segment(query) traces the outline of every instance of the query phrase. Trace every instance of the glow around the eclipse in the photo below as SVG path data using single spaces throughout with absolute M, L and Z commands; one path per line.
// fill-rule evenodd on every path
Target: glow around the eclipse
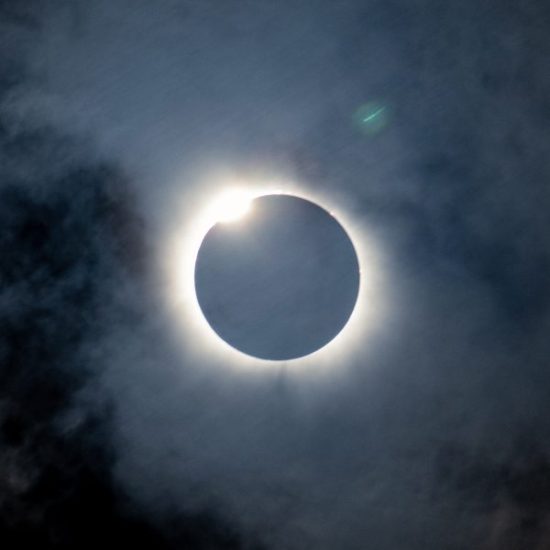
M 375 328 L 383 324 L 388 305 L 382 282 L 383 263 L 377 248 L 368 235 L 366 229 L 332 202 L 328 196 L 318 196 L 314 193 L 302 192 L 290 183 L 236 185 L 228 180 L 207 193 L 198 193 L 191 206 L 188 196 L 179 210 L 175 205 L 173 215 L 174 220 L 163 242 L 160 264 L 162 272 L 164 300 L 175 322 L 176 336 L 181 343 L 185 354 L 206 361 L 208 365 L 263 372 L 267 369 L 279 369 L 288 367 L 289 372 L 315 372 L 337 366 L 341 368 L 353 355 L 358 346 L 366 345 Z M 202 313 L 196 295 L 194 283 L 194 271 L 197 254 L 203 239 L 210 228 L 217 223 L 245 223 L 253 199 L 262 196 L 282 193 L 297 196 L 314 202 L 328 211 L 338 219 L 352 240 L 357 253 L 360 269 L 360 284 L 358 298 L 353 312 L 347 324 L 335 338 L 322 348 L 307 356 L 285 361 L 273 361 L 252 357 L 237 350 L 220 338 L 209 325 Z

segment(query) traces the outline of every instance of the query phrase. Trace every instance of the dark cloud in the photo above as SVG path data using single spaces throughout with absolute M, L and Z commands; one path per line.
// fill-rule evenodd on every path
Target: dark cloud
M 550 463 L 547 449 L 541 447 L 539 435 L 528 433 L 527 428 L 526 432 L 515 440 L 506 456 L 496 456 L 488 450 L 473 451 L 448 445 L 441 449 L 436 462 L 440 492 L 450 492 L 466 506 L 474 507 L 487 526 L 482 547 L 488 549 L 512 549 L 529 548 L 542 549 L 547 547 L 550 542 Z
M 92 389 L 100 370 L 82 351 L 101 340 L 104 329 L 97 318 L 108 303 L 117 280 L 144 277 L 146 254 L 143 229 L 127 180 L 113 164 L 90 162 L 80 142 L 35 121 L 17 117 L 5 106 L 11 94 L 26 83 L 23 60 L 3 58 L 0 73 L 0 156 L 3 160 L 0 171 L 0 406 L 0 538 L 5 549 L 28 547 L 61 548 L 95 548 L 106 543 L 154 548 L 228 549 L 249 548 L 236 529 L 210 508 L 187 513 L 176 510 L 151 518 L 115 481 L 112 470 L 116 460 L 112 437 L 113 414 L 110 397 Z M 2 2 L 0 13 L 10 22 L 34 30 L 38 24 L 31 11 Z M 83 388 L 88 388 L 87 398 L 82 399 Z

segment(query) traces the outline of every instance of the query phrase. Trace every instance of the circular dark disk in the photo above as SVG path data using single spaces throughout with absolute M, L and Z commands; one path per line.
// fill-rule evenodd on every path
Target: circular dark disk
M 286 360 L 305 356 L 323 347 L 339 333 L 347 322 L 355 306 L 360 280 L 358 259 L 351 240 L 339 222 L 328 212 L 311 201 L 289 195 L 265 195 L 255 199 L 249 212 L 239 221 L 215 224 L 205 236 L 198 253 L 195 268 L 195 287 L 200 308 L 211 327 L 223 340 L 241 352 L 259 358 L 271 360 Z

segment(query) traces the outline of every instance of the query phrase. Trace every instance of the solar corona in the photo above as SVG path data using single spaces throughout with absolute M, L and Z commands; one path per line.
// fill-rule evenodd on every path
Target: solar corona
M 263 371 L 267 368 L 289 367 L 296 372 L 310 369 L 319 372 L 322 367 L 334 368 L 335 359 L 347 360 L 358 342 L 364 342 L 385 310 L 380 289 L 381 269 L 377 248 L 361 226 L 328 198 L 305 192 L 290 184 L 264 185 L 225 185 L 204 195 L 202 205 L 187 226 L 174 225 L 163 250 L 166 302 L 176 319 L 182 345 L 187 353 L 209 359 L 220 366 Z

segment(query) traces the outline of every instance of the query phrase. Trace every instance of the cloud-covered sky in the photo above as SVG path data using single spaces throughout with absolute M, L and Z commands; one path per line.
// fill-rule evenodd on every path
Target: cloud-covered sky
M 542 0 L 443 3 L 432 0 L 358 1 L 99 0 L 92 2 L 2 0 L 0 6 L 0 537 L 5 547 L 90 548 L 109 537 L 120 544 L 144 543 L 151 548 L 260 548 L 282 550 L 546 549 L 550 544 L 550 372 L 550 143 L 547 130 L 550 114 L 550 10 Z M 208 195 L 210 174 L 225 173 L 292 178 L 305 192 L 333 198 L 376 247 L 385 311 L 348 354 L 331 357 L 330 368 L 304 377 L 287 369 L 241 370 L 192 346 L 184 326 L 169 313 L 159 265 L 168 234 L 191 226 L 196 207 Z M 353 115 L 370 103 L 384 106 L 387 121 L 377 132 L 360 131 Z

